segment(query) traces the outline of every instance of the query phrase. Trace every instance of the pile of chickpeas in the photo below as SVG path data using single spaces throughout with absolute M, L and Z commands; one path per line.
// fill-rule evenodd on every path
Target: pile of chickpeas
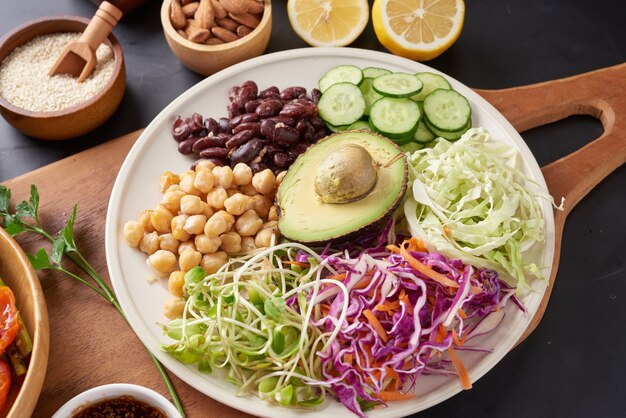
M 273 203 L 276 191 L 286 172 L 276 175 L 269 169 L 254 174 L 248 165 L 240 163 L 233 168 L 226 166 L 217 166 L 209 161 L 200 161 L 193 170 L 188 170 L 178 175 L 168 171 L 160 176 L 160 189 L 163 194 L 162 202 L 153 210 L 142 211 L 139 221 L 128 221 L 124 226 L 124 235 L 128 245 L 138 248 L 148 255 L 148 263 L 159 277 L 169 277 L 168 284 L 169 291 L 174 298 L 165 303 L 164 313 L 169 319 L 182 316 L 184 304 L 182 298 L 185 272 L 197 266 L 201 267 L 209 274 L 215 273 L 228 259 L 230 255 L 246 253 L 259 248 L 270 246 L 271 242 L 278 239 L 277 210 Z

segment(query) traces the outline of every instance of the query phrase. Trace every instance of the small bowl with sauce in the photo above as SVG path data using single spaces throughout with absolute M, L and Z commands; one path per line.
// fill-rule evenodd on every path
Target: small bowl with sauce
M 119 416 L 137 418 L 181 418 L 180 412 L 164 397 L 151 389 L 132 384 L 108 384 L 88 390 L 74 397 L 59 409 L 51 418 L 85 418 L 97 416 Z

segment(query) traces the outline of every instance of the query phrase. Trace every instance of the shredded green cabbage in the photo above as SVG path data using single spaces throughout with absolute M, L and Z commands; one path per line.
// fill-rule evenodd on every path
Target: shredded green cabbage
M 417 151 L 408 157 L 413 184 L 404 206 L 404 211 L 411 234 L 425 242 L 429 250 L 439 252 L 450 258 L 458 258 L 469 264 L 498 271 L 512 285 L 522 288 L 527 285 L 525 275 L 541 277 L 540 267 L 524 258 L 525 253 L 538 242 L 543 241 L 545 236 L 543 215 L 537 197 L 552 199 L 540 186 L 518 169 L 518 153 L 516 149 L 506 144 L 489 141 L 489 133 L 483 128 L 471 129 L 455 142 L 439 139 L 435 146 Z

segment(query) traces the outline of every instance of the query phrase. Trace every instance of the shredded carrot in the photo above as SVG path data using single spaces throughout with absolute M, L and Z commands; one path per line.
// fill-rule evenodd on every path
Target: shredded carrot
M 368 287 L 371 282 L 371 278 L 365 277 L 362 279 L 353 286 L 352 289 L 363 289 Z
M 352 364 L 354 360 L 354 355 L 351 353 L 348 353 L 344 354 L 344 359 L 348 364 Z
M 381 324 L 373 313 L 368 309 L 364 310 L 363 309 L 363 314 L 374 328 L 383 341 L 386 342 L 388 341 L 388 336 L 386 332 Z
M 338 280 L 343 281 L 346 277 L 346 273 L 340 273 L 342 274 L 332 275 L 327 276 L 328 279 Z
M 471 389 L 472 385 L 469 375 L 463 363 L 456 355 L 454 348 L 450 346 L 447 351 L 449 357 L 458 375 L 463 389 Z M 443 326 L 444 325 L 440 325 L 437 335 L 438 336 L 442 334 L 445 336 L 447 332 Z M 453 330 L 453 339 L 455 334 Z
M 443 231 L 444 229 L 444 233 L 448 238 L 451 234 L 451 230 L 446 226 L 444 226 Z
M 302 266 L 300 267 L 310 268 L 310 264 L 308 263 L 293 261 L 282 261 L 283 264 L 293 265 Z
M 396 391 L 382 391 L 377 394 L 374 394 L 374 396 L 383 401 L 387 402 L 391 401 L 395 401 L 406 400 L 415 398 L 415 394 L 410 392 L 408 393 L 403 393 Z
M 459 307 L 458 311 L 458 315 L 463 319 L 466 319 L 467 317 L 466 313 L 465 313 L 462 308 L 461 310 Z
M 452 330 L 453 340 L 454 344 L 458 346 L 463 346 L 465 342 L 465 340 L 463 337 L 462 339 L 460 338 L 459 337 L 455 330 L 454 329 Z
M 393 311 L 399 309 L 400 306 L 399 301 L 391 301 L 387 300 L 382 304 L 380 304 L 376 305 L 374 309 L 380 311 L 386 312 Z
M 409 253 L 405 247 L 406 241 L 404 241 L 401 245 L 399 250 L 401 254 L 409 264 L 410 266 L 419 272 L 437 282 L 447 287 L 451 287 L 455 288 L 459 286 L 456 282 L 450 279 L 444 275 L 435 271 L 431 268 L 425 265 L 416 259 Z
M 403 302 L 407 306 L 407 310 L 410 315 L 413 315 L 413 307 L 410 302 L 404 290 L 403 288 L 399 296 L 399 300 Z

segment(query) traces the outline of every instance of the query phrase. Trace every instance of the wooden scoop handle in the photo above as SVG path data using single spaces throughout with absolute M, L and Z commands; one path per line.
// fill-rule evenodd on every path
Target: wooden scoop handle
M 114 27 L 122 16 L 122 11 L 112 4 L 106 1 L 103 1 L 80 38 L 78 42 L 85 42 L 94 53 L 109 35 Z
M 600 119 L 605 132 L 597 139 L 576 151 L 543 167 L 542 171 L 548 186 L 549 191 L 558 203 L 563 196 L 565 200 L 563 211 L 555 211 L 555 250 L 553 264 L 547 289 L 536 314 L 532 319 L 527 329 L 518 342 L 522 341 L 536 328 L 544 313 L 551 293 L 559 263 L 561 242 L 565 219 L 574 206 L 594 187 L 609 174 L 626 162 L 626 90 L 626 63 L 567 78 L 520 87 L 500 90 L 476 90 L 499 110 L 513 125 L 520 132 L 578 114 L 590 115 Z

